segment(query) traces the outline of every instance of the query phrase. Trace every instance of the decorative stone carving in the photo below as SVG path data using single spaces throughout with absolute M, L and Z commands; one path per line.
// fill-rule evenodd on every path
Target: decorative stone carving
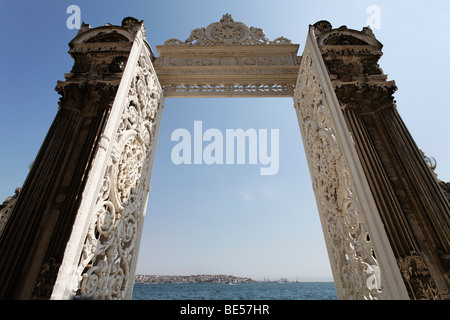
M 170 97 L 179 97 L 202 96 L 206 97 L 227 96 L 254 96 L 262 92 L 266 96 L 292 96 L 296 81 L 301 58 L 296 55 L 299 46 L 282 37 L 271 41 L 267 39 L 262 28 L 248 27 L 243 23 L 234 21 L 230 14 L 225 14 L 220 22 L 211 23 L 207 28 L 198 28 L 192 31 L 190 37 L 184 42 L 177 39 L 170 39 L 157 48 L 159 54 L 154 63 L 159 79 L 164 88 L 165 96 Z
M 332 29 L 332 27 L 331 23 L 325 20 L 322 20 L 317 22 L 313 25 L 314 29 L 314 32 L 315 36 L 318 36 L 323 33 Z
M 312 182 L 318 205 L 319 211 L 339 298 L 352 299 L 373 299 L 388 298 L 388 294 L 384 290 L 384 275 L 380 277 L 381 283 L 372 283 L 375 270 L 379 270 L 378 264 L 365 221 L 361 214 L 361 207 L 350 171 L 337 137 L 337 132 L 325 92 L 321 85 L 307 47 L 303 54 L 299 78 L 294 99 L 307 157 L 310 165 Z
M 146 35 L 146 31 L 145 26 L 142 19 L 140 22 L 139 20 L 133 17 L 127 17 L 122 20 L 122 27 L 124 27 L 128 29 L 134 33 L 135 35 L 139 31 L 143 32 L 142 33 L 143 38 L 145 39 Z
M 379 58 L 382 54 L 382 44 L 378 41 L 376 39 L 371 29 L 367 27 L 363 28 L 361 32 L 349 29 L 345 26 L 335 29 L 333 29 L 331 24 L 327 21 L 318 21 L 314 26 L 314 33 L 321 52 L 328 61 L 332 61 L 340 56 L 346 55 L 348 59 L 355 55 L 372 55 Z M 353 60 L 348 62 L 354 63 Z M 381 73 L 377 69 L 377 73 Z
M 235 22 L 228 13 L 218 22 L 194 30 L 186 41 L 171 39 L 158 48 L 157 70 L 153 69 L 151 48 L 146 44 L 144 23 L 134 18 L 124 18 L 121 28 L 107 24 L 93 32 L 84 22 L 76 37 L 70 44 L 75 63 L 71 73 L 56 87 L 61 96 L 59 110 L 48 139 L 51 147 L 35 165 L 31 191 L 8 199 L 0 208 L 0 235 L 16 201 L 21 221 L 13 215 L 10 223 L 16 222 L 15 229 L 8 227 L 2 237 L 8 234 L 7 246 L 1 246 L 0 296 L 28 298 L 31 291 L 33 298 L 41 298 L 130 299 L 138 251 L 164 97 L 163 93 L 172 96 L 293 96 L 338 295 L 341 299 L 374 299 L 405 298 L 426 299 L 448 298 L 450 256 L 448 248 L 448 203 L 438 191 L 429 193 L 430 204 L 442 206 L 443 210 L 414 212 L 419 206 L 398 173 L 405 168 L 390 166 L 388 161 L 372 158 L 371 168 L 377 175 L 393 183 L 382 191 L 394 191 L 398 197 L 381 197 L 382 201 L 395 199 L 397 206 L 384 227 L 374 200 L 377 189 L 369 189 L 361 159 L 356 152 L 360 137 L 372 129 L 350 132 L 346 122 L 362 127 L 363 121 L 396 127 L 388 136 L 393 140 L 406 137 L 412 143 L 394 109 L 392 94 L 396 86 L 388 81 L 377 63 L 382 47 L 368 27 L 357 33 L 344 27 L 333 29 L 328 21 L 320 21 L 311 28 L 303 58 L 296 55 L 299 46 L 282 37 L 269 41 L 262 29 Z M 417 181 L 428 182 L 428 171 L 415 170 L 425 164 L 418 151 L 411 146 L 412 154 L 406 158 L 420 161 L 408 167 L 407 173 L 427 173 Z M 411 233 L 403 219 L 411 217 L 419 221 L 431 221 L 431 225 L 413 225 L 415 233 Z M 83 149 L 75 152 L 60 147 L 73 145 L 72 137 Z M 428 241 L 430 248 L 424 253 L 404 248 L 419 247 Z M 426 191 L 439 189 L 433 175 Z M 439 181 L 448 198 L 449 185 Z M 63 161 L 69 170 L 57 171 Z M 86 145 L 79 141 L 86 136 L 90 137 Z M 425 238 L 421 233 L 421 227 L 430 233 Z M 163 80 L 163 88 L 159 83 L 157 73 Z M 52 180 L 45 183 L 40 183 L 52 175 Z M 379 158 L 391 155 L 385 151 Z M 29 259 L 31 267 L 22 264 Z M 380 120 L 371 116 L 378 112 Z
M 127 106 L 123 112 L 113 144 L 113 147 L 101 188 L 95 207 L 95 213 L 91 220 L 77 271 L 80 283 L 75 294 L 84 299 L 124 299 L 133 284 L 134 273 L 132 265 L 132 259 L 137 257 L 137 249 L 139 245 L 139 230 L 142 225 L 147 195 L 149 191 L 152 162 L 152 156 L 156 143 L 155 139 L 158 113 L 162 112 L 161 97 L 161 90 L 151 63 L 149 52 L 143 49 L 136 67 L 136 73 L 131 83 L 127 100 Z
M 398 264 L 412 299 L 419 300 L 438 300 L 442 299 L 435 282 L 430 280 L 432 277 L 426 262 L 417 252 L 412 252 L 408 255 L 398 259 Z
M 180 97 L 183 96 L 191 96 L 194 94 L 202 95 L 227 96 L 249 95 L 262 96 L 272 96 L 277 93 L 281 95 L 291 96 L 295 88 L 295 86 L 291 84 L 238 84 L 240 85 L 232 84 L 201 84 L 197 85 L 193 84 L 194 85 L 167 85 L 163 86 L 165 95 L 170 96 L 175 95 Z
M 94 30 L 84 23 L 75 37 L 69 44 L 70 54 L 75 61 L 71 72 L 65 75 L 65 81 L 58 81 L 55 89 L 61 96 L 57 113 L 32 167 L 21 189 L 21 194 L 15 205 L 7 226 L 2 233 L 0 248 L 1 256 L 8 258 L 0 259 L 0 298 L 7 299 L 49 299 L 52 292 L 51 288 L 57 280 L 58 268 L 63 265 L 66 246 L 74 231 L 74 222 L 79 216 L 78 208 L 86 197 L 83 193 L 91 172 L 93 160 L 97 152 L 97 143 L 110 114 L 112 104 L 119 88 L 128 57 L 135 42 L 136 34 L 132 29 L 139 26 L 139 34 L 143 33 L 143 27 L 139 21 L 134 27 L 130 23 L 119 26 L 105 25 Z M 50 259 L 54 260 L 52 272 L 46 272 Z
M 36 284 L 33 290 L 33 298 L 40 297 L 50 297 L 51 295 L 55 279 L 56 279 L 60 265 L 52 256 L 48 261 L 43 264 L 41 270 L 37 279 Z
M 212 23 L 205 28 L 197 28 L 192 31 L 190 37 L 183 42 L 175 38 L 170 39 L 164 42 L 164 45 L 224 45 L 247 44 L 255 45 L 260 44 L 291 44 L 290 40 L 283 37 L 276 38 L 275 40 L 271 41 L 267 39 L 264 32 L 261 28 L 251 27 L 250 28 L 242 22 L 235 22 L 230 14 L 225 14 L 219 22 Z
M 215 57 L 211 55 L 210 57 L 199 58 L 195 57 L 179 57 L 171 58 L 167 65 L 174 66 L 284 66 L 293 64 L 298 65 L 300 61 L 292 61 L 288 55 L 284 56 L 264 57 L 251 56 L 249 57 L 230 57 L 232 56 L 225 57 L 221 56 Z M 165 61 L 161 58 L 157 58 L 155 61 L 155 66 L 163 66 Z
M 450 222 L 449 218 L 450 206 L 444 194 L 440 192 L 433 163 L 417 147 L 399 115 L 393 94 L 397 89 L 394 81 L 387 81 L 387 77 L 378 65 L 382 47 L 369 28 L 358 31 L 349 29 L 344 26 L 339 28 L 317 33 L 316 40 L 337 98 L 355 143 L 356 148 L 389 238 L 391 246 L 399 265 L 404 268 L 405 261 L 415 261 L 408 265 L 408 273 L 402 271 L 404 283 L 411 299 L 439 299 L 448 297 L 450 280 L 447 259 L 450 243 L 448 239 Z

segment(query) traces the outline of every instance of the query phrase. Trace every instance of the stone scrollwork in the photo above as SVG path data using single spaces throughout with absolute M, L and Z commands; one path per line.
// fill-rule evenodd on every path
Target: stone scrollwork
M 212 23 L 205 28 L 199 28 L 192 30 L 190 37 L 183 42 L 175 38 L 170 39 L 164 42 L 165 45 L 222 45 L 245 44 L 249 44 L 253 45 L 258 44 L 291 44 L 290 40 L 283 37 L 280 37 L 272 41 L 266 38 L 264 31 L 260 28 L 253 27 L 249 27 L 245 24 L 241 22 L 235 22 L 230 14 L 225 14 L 219 22 Z
M 301 58 L 297 56 L 298 46 L 282 36 L 274 40 L 269 40 L 261 28 L 249 27 L 241 22 L 235 22 L 230 14 L 225 14 L 220 21 L 212 23 L 205 28 L 197 28 L 192 31 L 189 38 L 184 41 L 173 38 L 156 47 L 158 51 L 159 57 L 155 58 L 154 64 L 160 83 L 164 86 L 165 97 L 187 97 L 193 94 L 205 97 L 228 96 L 250 97 L 262 93 L 266 96 L 292 96 L 296 81 Z
M 295 86 L 291 84 L 216 84 L 196 84 L 192 85 L 168 85 L 162 86 L 166 95 L 171 95 L 173 92 L 180 96 L 186 95 L 187 96 L 194 94 L 214 94 L 218 96 L 222 95 L 226 96 L 227 95 L 247 94 L 270 95 L 277 93 L 281 94 L 286 93 L 286 95 L 290 96 L 294 90 Z
M 311 173 L 313 188 L 316 195 L 319 211 L 339 298 L 350 299 L 379 299 L 387 295 L 383 290 L 384 278 L 378 274 L 380 270 L 369 235 L 366 223 L 361 214 L 362 209 L 349 168 L 338 140 L 338 135 L 325 92 L 319 81 L 318 75 L 309 52 L 306 48 L 303 57 L 294 101 L 304 142 Z
M 184 66 L 203 66 L 201 67 L 210 66 L 269 66 L 286 66 L 294 64 L 299 66 L 299 62 L 297 61 L 291 63 L 290 57 L 286 55 L 287 56 L 259 57 L 229 57 L 231 56 L 223 57 L 187 57 L 180 57 L 170 58 L 169 65 L 177 67 Z M 157 58 L 155 62 L 155 66 L 162 66 L 163 62 L 161 58 Z
M 442 299 L 438 289 L 434 281 L 430 281 L 431 275 L 427 264 L 424 258 L 420 256 L 417 252 L 413 251 L 407 255 L 398 259 L 398 263 L 400 271 L 401 272 L 407 287 L 407 289 L 410 294 L 416 300 L 438 300 Z
M 157 115 L 162 107 L 161 100 L 161 91 L 148 53 L 144 48 L 140 55 L 134 78 L 130 84 L 126 107 L 122 115 L 113 144 L 111 154 L 96 203 L 94 215 L 90 223 L 77 270 L 79 277 L 79 284 L 75 295 L 84 299 L 125 299 L 125 293 L 133 283 L 132 259 L 136 257 L 140 239 L 138 233 L 139 228 L 143 221 L 144 212 L 146 205 L 146 197 L 150 188 L 150 180 L 152 161 L 152 155 L 155 142 L 153 138 L 158 125 Z

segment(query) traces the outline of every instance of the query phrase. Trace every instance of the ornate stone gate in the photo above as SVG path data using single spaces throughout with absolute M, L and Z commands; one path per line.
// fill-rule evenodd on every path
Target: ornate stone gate
M 156 58 L 147 42 L 143 22 L 132 18 L 124 19 L 121 26 L 107 25 L 93 29 L 84 24 L 69 45 L 75 64 L 64 82 L 59 82 L 56 89 L 61 96 L 57 115 L 22 188 L 0 211 L 0 296 L 4 299 L 130 299 L 131 295 L 156 146 L 165 97 L 293 96 L 337 292 L 340 299 L 440 299 L 449 297 L 450 209 L 448 197 L 409 134 L 397 111 L 392 95 L 396 88 L 378 66 L 382 46 L 368 28 L 358 31 L 342 27 L 334 30 L 329 22 L 321 21 L 310 27 L 302 57 L 296 54 L 300 46 L 282 37 L 272 40 L 267 39 L 262 29 L 235 22 L 228 13 L 218 22 L 194 30 L 186 40 L 170 39 L 157 48 L 159 54 Z

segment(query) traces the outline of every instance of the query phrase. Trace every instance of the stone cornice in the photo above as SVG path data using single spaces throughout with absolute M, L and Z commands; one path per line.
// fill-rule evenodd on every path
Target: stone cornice
M 297 54 L 299 46 L 282 37 L 271 41 L 266 38 L 262 29 L 252 27 L 248 28 L 244 23 L 234 22 L 230 15 L 224 15 L 221 21 L 210 25 L 206 28 L 199 28 L 192 31 L 190 38 L 183 42 L 177 39 L 170 39 L 162 45 L 156 47 L 159 55 L 154 61 L 155 69 L 166 96 L 170 97 L 203 96 L 201 97 L 222 96 L 289 96 L 293 95 L 301 59 Z

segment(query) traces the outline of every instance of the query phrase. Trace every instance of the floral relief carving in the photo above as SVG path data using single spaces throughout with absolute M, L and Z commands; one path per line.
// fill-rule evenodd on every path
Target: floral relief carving
M 124 299 L 127 291 L 133 285 L 132 260 L 138 255 L 135 251 L 139 241 L 138 236 L 139 225 L 143 223 L 143 219 L 146 202 L 146 196 L 150 187 L 151 162 L 153 149 L 153 137 L 157 124 L 157 115 L 161 107 L 161 91 L 147 50 L 143 48 L 136 68 L 135 75 L 130 85 L 126 107 L 122 115 L 114 141 L 101 188 L 97 198 L 94 215 L 90 223 L 77 270 L 79 281 L 76 291 L 76 295 L 84 299 Z
M 190 37 L 184 41 L 173 38 L 164 42 L 164 45 L 157 46 L 159 56 L 155 59 L 154 63 L 160 82 L 164 87 L 164 91 L 168 97 L 186 96 L 190 93 L 211 97 L 216 96 L 247 96 L 258 95 L 261 91 L 266 96 L 292 96 L 296 81 L 301 58 L 297 56 L 298 46 L 282 36 L 274 40 L 269 40 L 261 28 L 249 27 L 243 23 L 234 21 L 230 14 L 225 14 L 219 22 L 212 23 L 205 28 L 197 28 L 192 31 Z
M 385 298 L 386 294 L 383 290 L 384 277 L 375 277 L 375 273 L 380 270 L 374 252 L 366 224 L 361 214 L 362 210 L 349 169 L 339 143 L 336 128 L 325 93 L 322 87 L 308 50 L 305 50 L 302 60 L 300 74 L 294 97 L 295 105 L 298 114 L 301 131 L 304 138 L 306 154 L 310 165 L 313 187 L 317 199 L 320 217 L 324 228 L 324 233 L 338 293 L 340 298 L 351 299 L 376 299 Z
M 409 254 L 398 259 L 399 269 L 403 276 L 409 294 L 417 300 L 441 300 L 442 298 L 434 281 L 430 281 L 431 275 L 425 259 L 415 251 L 411 251 Z
M 288 56 L 277 56 L 273 57 L 214 57 L 208 58 L 204 57 L 198 58 L 185 58 L 171 57 L 169 61 L 169 66 L 276 66 L 293 65 L 296 63 L 291 63 Z M 157 61 L 157 65 L 160 65 Z
M 170 96 L 171 92 L 184 93 L 219 93 L 227 94 L 225 93 L 244 94 L 242 95 L 253 93 L 263 94 L 265 93 L 270 94 L 277 93 L 284 93 L 291 96 L 294 91 L 295 85 L 287 84 L 279 84 L 273 83 L 275 84 L 206 84 L 184 85 L 164 85 L 163 88 L 166 96 Z
M 260 28 L 253 27 L 249 27 L 243 23 L 234 21 L 230 14 L 225 14 L 219 22 L 212 23 L 205 28 L 197 28 L 192 31 L 190 37 L 183 42 L 175 38 L 170 39 L 164 42 L 165 45 L 222 45 L 245 44 L 255 45 L 260 44 L 291 44 L 290 40 L 283 37 L 279 37 L 272 41 L 266 38 L 264 31 Z
M 198 68 L 195 72 L 196 75 L 239 75 L 243 73 L 244 70 L 247 75 L 289 75 L 298 76 L 298 69 L 286 68 L 257 69 L 255 68 L 229 68 L 221 70 L 222 69 L 204 67 L 202 68 Z M 171 74 L 188 75 L 192 74 L 192 70 L 187 70 L 183 68 L 181 68 L 172 71 Z

